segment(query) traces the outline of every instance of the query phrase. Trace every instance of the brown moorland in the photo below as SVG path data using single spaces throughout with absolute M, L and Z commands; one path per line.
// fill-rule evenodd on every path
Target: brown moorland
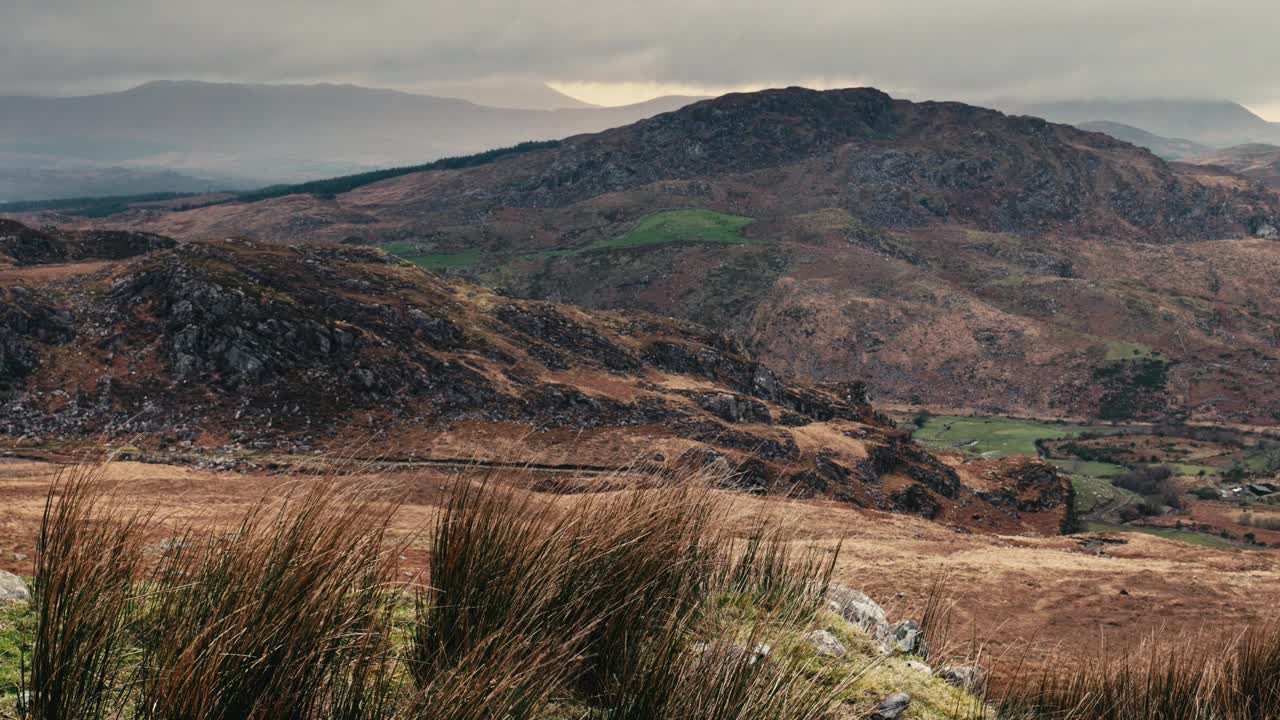
M 951 638 L 959 652 L 980 645 L 986 662 L 1001 670 L 1029 673 L 1058 659 L 1094 657 L 1103 649 L 1118 654 L 1132 651 L 1150 638 L 1164 643 L 1194 637 L 1214 646 L 1274 617 L 1273 591 L 1280 581 L 1280 556 L 1268 552 L 1199 548 L 1145 534 L 1036 537 L 967 533 L 916 517 L 865 510 L 826 500 L 787 500 L 730 493 L 736 531 L 747 535 L 764 513 L 796 533 L 796 542 L 833 547 L 843 542 L 834 581 L 863 589 L 884 604 L 894 618 L 918 615 L 936 578 L 944 575 L 954 608 Z M 118 486 L 127 506 L 143 508 L 174 524 L 226 525 L 259 500 L 317 480 L 319 475 L 213 471 L 184 466 L 120 461 L 108 466 L 105 479 Z M 49 483 L 64 466 L 56 463 L 11 460 L 0 462 L 0 569 L 27 574 Z M 407 489 L 407 501 L 392 523 L 400 538 L 431 524 L 456 470 L 378 471 L 380 481 Z M 419 570 L 427 561 L 425 540 L 419 537 L 405 554 L 405 570 Z M 522 485 L 538 478 L 529 473 L 513 472 L 509 479 Z M 370 477 L 368 469 L 350 475 L 352 483 Z M 558 496 L 557 503 L 581 502 L 581 496 Z

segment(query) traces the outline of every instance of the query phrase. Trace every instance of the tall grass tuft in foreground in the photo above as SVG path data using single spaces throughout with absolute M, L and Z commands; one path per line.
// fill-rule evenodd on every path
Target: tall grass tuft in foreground
M 234 532 L 204 537 L 184 532 L 152 575 L 140 620 L 141 657 L 137 669 L 137 692 L 146 699 L 136 707 L 137 717 L 154 720 L 327 717 L 336 691 L 344 713 L 358 715 L 377 699 L 361 697 L 381 670 L 378 666 L 388 651 L 393 590 L 389 584 L 398 560 L 398 546 L 387 542 L 386 533 L 395 505 L 374 500 L 380 493 L 363 482 L 341 489 L 333 480 L 322 480 L 275 503 L 264 500 L 247 513 Z
M 1067 720 L 1268 720 L 1280 717 L 1280 626 L 1273 625 L 1249 633 L 1221 650 L 1215 651 L 1189 644 L 1164 647 L 1149 646 L 1142 653 L 1084 663 L 1063 672 L 1049 671 L 1037 677 L 1017 679 L 998 701 L 999 717 L 1014 720 L 1062 719 Z
M 376 485 L 343 479 L 299 479 L 283 498 L 259 500 L 229 531 L 199 532 L 188 527 L 157 544 L 165 524 L 111 505 L 97 468 L 69 472 L 50 494 L 37 559 L 38 634 L 32 672 L 32 716 L 51 720 L 125 717 L 143 720 L 410 720 L 533 720 L 537 718 L 743 720 L 749 717 L 806 720 L 824 718 L 844 688 L 838 683 L 816 682 L 801 653 L 761 653 L 762 644 L 793 645 L 817 612 L 836 554 L 793 550 L 786 536 L 764 522 L 740 541 L 727 531 L 728 499 L 703 476 L 645 479 L 626 490 L 618 477 L 571 498 L 540 496 L 495 481 L 457 480 L 429 538 L 429 577 L 412 592 L 395 579 L 405 542 L 389 535 L 397 505 Z
M 128 645 L 126 633 L 128 615 L 135 598 L 148 521 L 144 516 L 128 513 L 118 505 L 101 477 L 102 465 L 79 465 L 61 472 L 49 490 L 37 544 L 33 583 L 36 626 L 30 669 L 28 713 L 39 720 L 93 719 L 105 716 L 121 703 L 120 673 Z
M 581 494 L 568 503 L 533 500 L 512 489 L 487 483 L 475 487 L 461 480 L 437 525 L 430 589 L 419 597 L 413 635 L 414 676 L 427 676 L 493 632 L 504 631 L 536 644 L 547 642 L 559 646 L 561 663 L 550 662 L 565 692 L 616 718 L 681 717 L 670 704 L 693 692 L 709 698 L 736 687 L 745 692 L 766 675 L 779 697 L 800 679 L 800 673 L 773 675 L 773 661 L 745 664 L 692 650 L 700 633 L 714 631 L 715 600 L 727 594 L 746 599 L 763 614 L 777 613 L 778 624 L 794 629 L 815 612 L 829 579 L 835 557 L 793 556 L 782 535 L 762 526 L 739 553 L 725 527 L 726 503 L 701 476 L 646 489 Z M 728 715 L 687 714 L 691 717 L 733 717 Z M 823 689 L 828 703 L 837 693 Z

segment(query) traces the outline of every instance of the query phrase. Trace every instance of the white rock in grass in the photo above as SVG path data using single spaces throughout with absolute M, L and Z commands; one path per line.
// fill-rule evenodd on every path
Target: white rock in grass
M 847 654 L 847 650 L 834 634 L 826 630 L 815 630 L 805 635 L 804 639 L 813 646 L 817 655 L 821 657 L 842 658 Z
M 5 571 L 0 571 L 0 603 L 27 602 L 31 601 L 31 593 L 29 588 L 23 580 L 17 576 Z
M 907 661 L 904 666 L 909 670 L 927 675 L 932 675 L 933 672 L 931 667 L 923 663 L 916 661 Z
M 857 590 L 838 585 L 831 587 L 828 593 L 829 607 L 848 621 L 873 634 L 879 627 L 887 625 L 887 615 L 884 609 L 867 595 Z

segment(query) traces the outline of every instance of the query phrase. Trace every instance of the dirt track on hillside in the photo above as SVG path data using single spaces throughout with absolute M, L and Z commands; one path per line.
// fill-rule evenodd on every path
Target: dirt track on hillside
M 1090 536 L 1038 538 L 969 534 L 907 516 L 869 512 L 826 501 L 795 501 L 734 495 L 734 520 L 745 530 L 762 513 L 774 514 L 804 540 L 831 546 L 843 542 L 835 580 L 865 590 L 888 608 L 892 619 L 917 615 L 935 578 L 945 574 L 954 604 L 953 646 L 959 650 L 981 644 L 990 663 L 1009 669 L 1025 663 L 1036 667 L 1055 657 L 1096 654 L 1104 641 L 1110 653 L 1131 649 L 1153 635 L 1168 640 L 1201 637 L 1216 643 L 1273 616 L 1280 593 L 1280 552 L 1210 550 L 1139 534 L 1111 535 L 1129 542 L 1105 545 L 1101 556 L 1082 546 Z M 280 493 L 291 484 L 309 482 L 310 478 L 209 472 L 186 467 L 120 462 L 106 470 L 128 505 L 151 510 L 173 522 L 190 521 L 202 525 L 229 522 L 259 497 Z M 47 488 L 60 466 L 46 463 L 0 460 L 0 568 L 27 574 Z M 397 532 L 419 533 L 428 528 L 451 479 L 445 473 L 428 471 L 378 477 L 405 491 L 408 501 L 395 520 Z M 420 538 L 406 556 L 406 571 L 421 568 L 427 554 Z

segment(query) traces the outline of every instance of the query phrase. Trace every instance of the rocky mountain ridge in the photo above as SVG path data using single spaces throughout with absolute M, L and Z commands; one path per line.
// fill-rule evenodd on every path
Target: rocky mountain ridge
M 961 224 L 992 232 L 1103 236 L 1155 242 L 1251 235 L 1278 224 L 1280 205 L 1273 195 L 1246 187 L 1203 182 L 1193 173 L 1169 165 L 1150 153 L 1105 135 L 957 103 L 911 103 L 868 88 L 821 92 L 792 88 L 722 96 L 605 132 L 568 138 L 554 148 L 467 170 L 417 173 L 330 198 L 292 198 L 119 220 L 190 239 L 235 235 L 290 242 L 357 237 L 373 242 L 416 236 L 436 238 L 439 247 L 475 247 L 475 235 L 460 232 L 484 219 L 523 210 L 539 214 L 611 198 L 611 214 L 593 217 L 598 226 L 610 227 L 638 216 L 655 203 L 621 195 L 667 195 L 665 205 L 730 205 L 750 215 L 840 207 L 870 226 L 889 228 Z M 547 243 L 570 247 L 583 238 L 553 216 L 542 221 L 561 234 Z M 484 239 L 491 249 L 517 244 L 517 238 L 497 228 Z M 803 197 L 776 193 L 803 189 Z

